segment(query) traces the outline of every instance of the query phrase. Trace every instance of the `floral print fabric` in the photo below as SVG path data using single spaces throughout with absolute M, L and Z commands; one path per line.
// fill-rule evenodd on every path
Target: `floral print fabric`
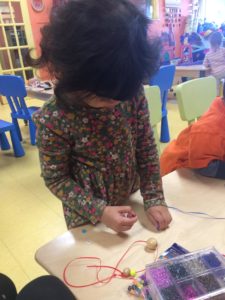
M 160 175 L 157 151 L 149 121 L 149 116 L 147 102 L 143 94 L 130 101 L 120 102 L 113 108 L 93 108 L 85 106 L 69 112 L 59 108 L 54 98 L 45 103 L 43 107 L 32 116 L 37 127 L 37 144 L 39 151 L 42 175 L 46 185 L 63 203 L 64 214 L 68 229 L 90 222 L 95 225 L 100 219 L 106 205 L 123 205 L 132 192 L 140 188 L 143 197 L 145 209 L 157 205 L 165 205 Z

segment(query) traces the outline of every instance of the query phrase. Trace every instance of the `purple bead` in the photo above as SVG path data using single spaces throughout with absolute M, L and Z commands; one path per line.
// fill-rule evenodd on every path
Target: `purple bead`
M 155 268 L 150 270 L 151 276 L 155 283 L 158 287 L 163 288 L 167 287 L 171 285 L 171 279 L 169 274 L 166 268 L 164 267 L 158 267 L 160 268 Z
M 186 285 L 181 286 L 183 294 L 186 300 L 190 300 L 198 296 L 199 296 L 199 294 L 197 290 L 190 284 Z

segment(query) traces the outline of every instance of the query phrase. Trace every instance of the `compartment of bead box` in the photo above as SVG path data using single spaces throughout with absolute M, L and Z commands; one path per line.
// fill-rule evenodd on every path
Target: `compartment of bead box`
M 209 248 L 211 249 L 202 250 L 190 253 L 174 258 L 167 260 L 163 260 L 147 266 L 146 271 L 146 279 L 149 285 L 149 290 L 153 299 L 162 300 L 169 300 L 214 299 L 225 299 L 225 258 L 214 248 Z

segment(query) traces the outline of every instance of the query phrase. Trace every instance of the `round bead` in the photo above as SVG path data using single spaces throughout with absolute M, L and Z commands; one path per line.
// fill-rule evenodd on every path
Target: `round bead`
M 130 276 L 135 277 L 136 275 L 136 270 L 134 269 L 130 269 Z
M 129 277 L 130 275 L 130 268 L 125 268 L 123 271 L 123 276 L 125 277 Z
M 156 249 L 158 245 L 157 240 L 154 238 L 149 238 L 146 242 L 146 250 L 149 251 L 156 250 Z

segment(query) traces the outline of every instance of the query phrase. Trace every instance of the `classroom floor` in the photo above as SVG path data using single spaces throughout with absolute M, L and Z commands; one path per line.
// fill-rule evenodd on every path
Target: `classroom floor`
M 24 139 L 23 144 L 26 154 L 23 158 L 15 158 L 12 151 L 0 151 L 0 272 L 9 276 L 14 282 L 19 291 L 26 283 L 35 278 L 46 273 L 43 268 L 36 263 L 34 256 L 37 249 L 50 240 L 66 231 L 66 228 L 64 220 L 60 201 L 53 196 L 44 185 L 42 178 L 40 176 L 38 153 L 36 147 L 29 144 L 29 140 L 28 127 L 21 122 L 22 135 Z M 171 138 L 175 138 L 180 131 L 186 127 L 186 123 L 180 120 L 177 105 L 175 100 L 168 101 L 168 114 Z M 8 105 L 0 105 L 0 114 L 2 119 L 10 120 L 10 111 Z M 29 99 L 29 105 L 41 106 L 43 102 L 39 100 Z M 161 144 L 161 150 L 167 145 Z

